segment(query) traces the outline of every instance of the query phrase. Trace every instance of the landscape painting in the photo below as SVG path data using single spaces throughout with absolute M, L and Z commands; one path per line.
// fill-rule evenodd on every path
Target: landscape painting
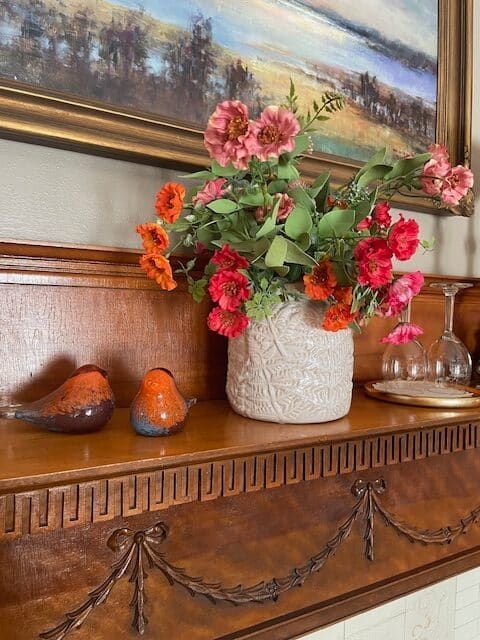
M 202 129 L 218 100 L 239 99 L 247 103 L 253 117 L 266 105 L 282 102 L 292 78 L 305 105 L 324 91 L 333 89 L 346 95 L 347 107 L 330 121 L 320 125 L 314 140 L 315 150 L 353 160 L 365 160 L 378 147 L 385 144 L 393 157 L 416 153 L 435 140 L 437 93 L 438 0 L 361 0 L 175 0 L 0 0 L 0 78 L 109 105 Z

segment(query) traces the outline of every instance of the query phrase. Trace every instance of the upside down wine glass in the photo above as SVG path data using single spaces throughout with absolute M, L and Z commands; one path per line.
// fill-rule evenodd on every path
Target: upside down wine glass
M 389 344 L 383 355 L 382 362 L 382 371 L 384 380 L 424 380 L 427 372 L 427 359 L 425 350 L 421 343 L 415 339 L 409 342 L 400 344 Z M 400 314 L 397 327 L 410 322 L 411 311 L 410 302 L 407 306 Z
M 433 288 L 438 288 L 443 291 L 445 298 L 445 327 L 443 333 L 431 346 L 428 353 L 428 376 L 429 380 L 440 383 L 453 383 L 466 385 L 470 383 L 472 371 L 472 362 L 471 357 L 467 349 L 460 339 L 453 333 L 453 324 L 455 297 L 458 291 L 473 286 L 469 283 L 451 282 L 434 282 L 429 285 Z

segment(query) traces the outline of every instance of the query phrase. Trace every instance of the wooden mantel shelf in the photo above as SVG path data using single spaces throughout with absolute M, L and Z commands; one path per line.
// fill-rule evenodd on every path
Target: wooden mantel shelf
M 171 437 L 149 438 L 138 436 L 130 426 L 128 409 L 117 409 L 111 422 L 100 432 L 76 436 L 48 432 L 21 421 L 0 420 L 0 494 L 70 482 L 100 479 L 114 475 L 178 467 L 188 464 L 200 464 L 252 455 L 352 442 L 382 436 L 398 436 L 407 432 L 467 423 L 480 422 L 480 410 L 436 410 L 383 403 L 367 397 L 359 389 L 354 395 L 350 413 L 342 419 L 327 423 L 297 425 L 269 423 L 248 419 L 233 412 L 226 401 L 203 401 L 193 407 L 184 431 Z
M 468 410 L 441 411 L 387 404 L 366 397 L 362 391 L 355 391 L 350 414 L 343 419 L 323 424 L 297 425 L 266 423 L 244 418 L 234 413 L 225 401 L 205 401 L 193 406 L 184 432 L 167 438 L 147 438 L 138 436 L 130 426 L 128 409 L 119 409 L 105 429 L 95 434 L 72 436 L 47 432 L 26 423 L 3 420 L 0 425 L 0 536 L 13 537 L 165 509 L 174 505 L 232 496 L 322 478 L 379 468 L 480 447 L 480 411 Z

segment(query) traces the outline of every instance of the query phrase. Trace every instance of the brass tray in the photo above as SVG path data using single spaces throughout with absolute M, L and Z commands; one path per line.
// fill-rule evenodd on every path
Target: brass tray
M 367 395 L 379 400 L 393 403 L 424 407 L 444 409 L 465 409 L 480 408 L 480 389 L 470 387 L 461 385 L 451 385 L 456 387 L 455 388 L 471 392 L 474 395 L 466 397 L 447 397 L 443 398 L 427 396 L 411 396 L 390 392 L 385 392 L 375 389 L 373 385 L 379 381 L 365 383 L 365 391 Z

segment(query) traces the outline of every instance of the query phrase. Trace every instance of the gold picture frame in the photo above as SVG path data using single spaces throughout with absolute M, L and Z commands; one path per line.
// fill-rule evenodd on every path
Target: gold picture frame
M 0 136 L 12 139 L 167 167 L 186 169 L 207 165 L 207 157 L 201 131 L 181 122 L 123 108 L 111 107 L 105 104 L 62 93 L 35 88 L 12 81 L 0 79 Z M 437 107 L 436 140 L 448 148 L 453 163 L 469 163 L 471 146 L 473 0 L 439 0 L 438 102 Z M 334 183 L 347 180 L 361 164 L 338 156 L 315 154 L 304 159 L 303 170 L 306 176 L 312 177 L 326 170 L 331 171 Z M 473 212 L 473 198 L 450 211 L 434 209 L 427 199 L 401 197 L 396 201 L 409 208 L 423 211 L 470 216 Z

